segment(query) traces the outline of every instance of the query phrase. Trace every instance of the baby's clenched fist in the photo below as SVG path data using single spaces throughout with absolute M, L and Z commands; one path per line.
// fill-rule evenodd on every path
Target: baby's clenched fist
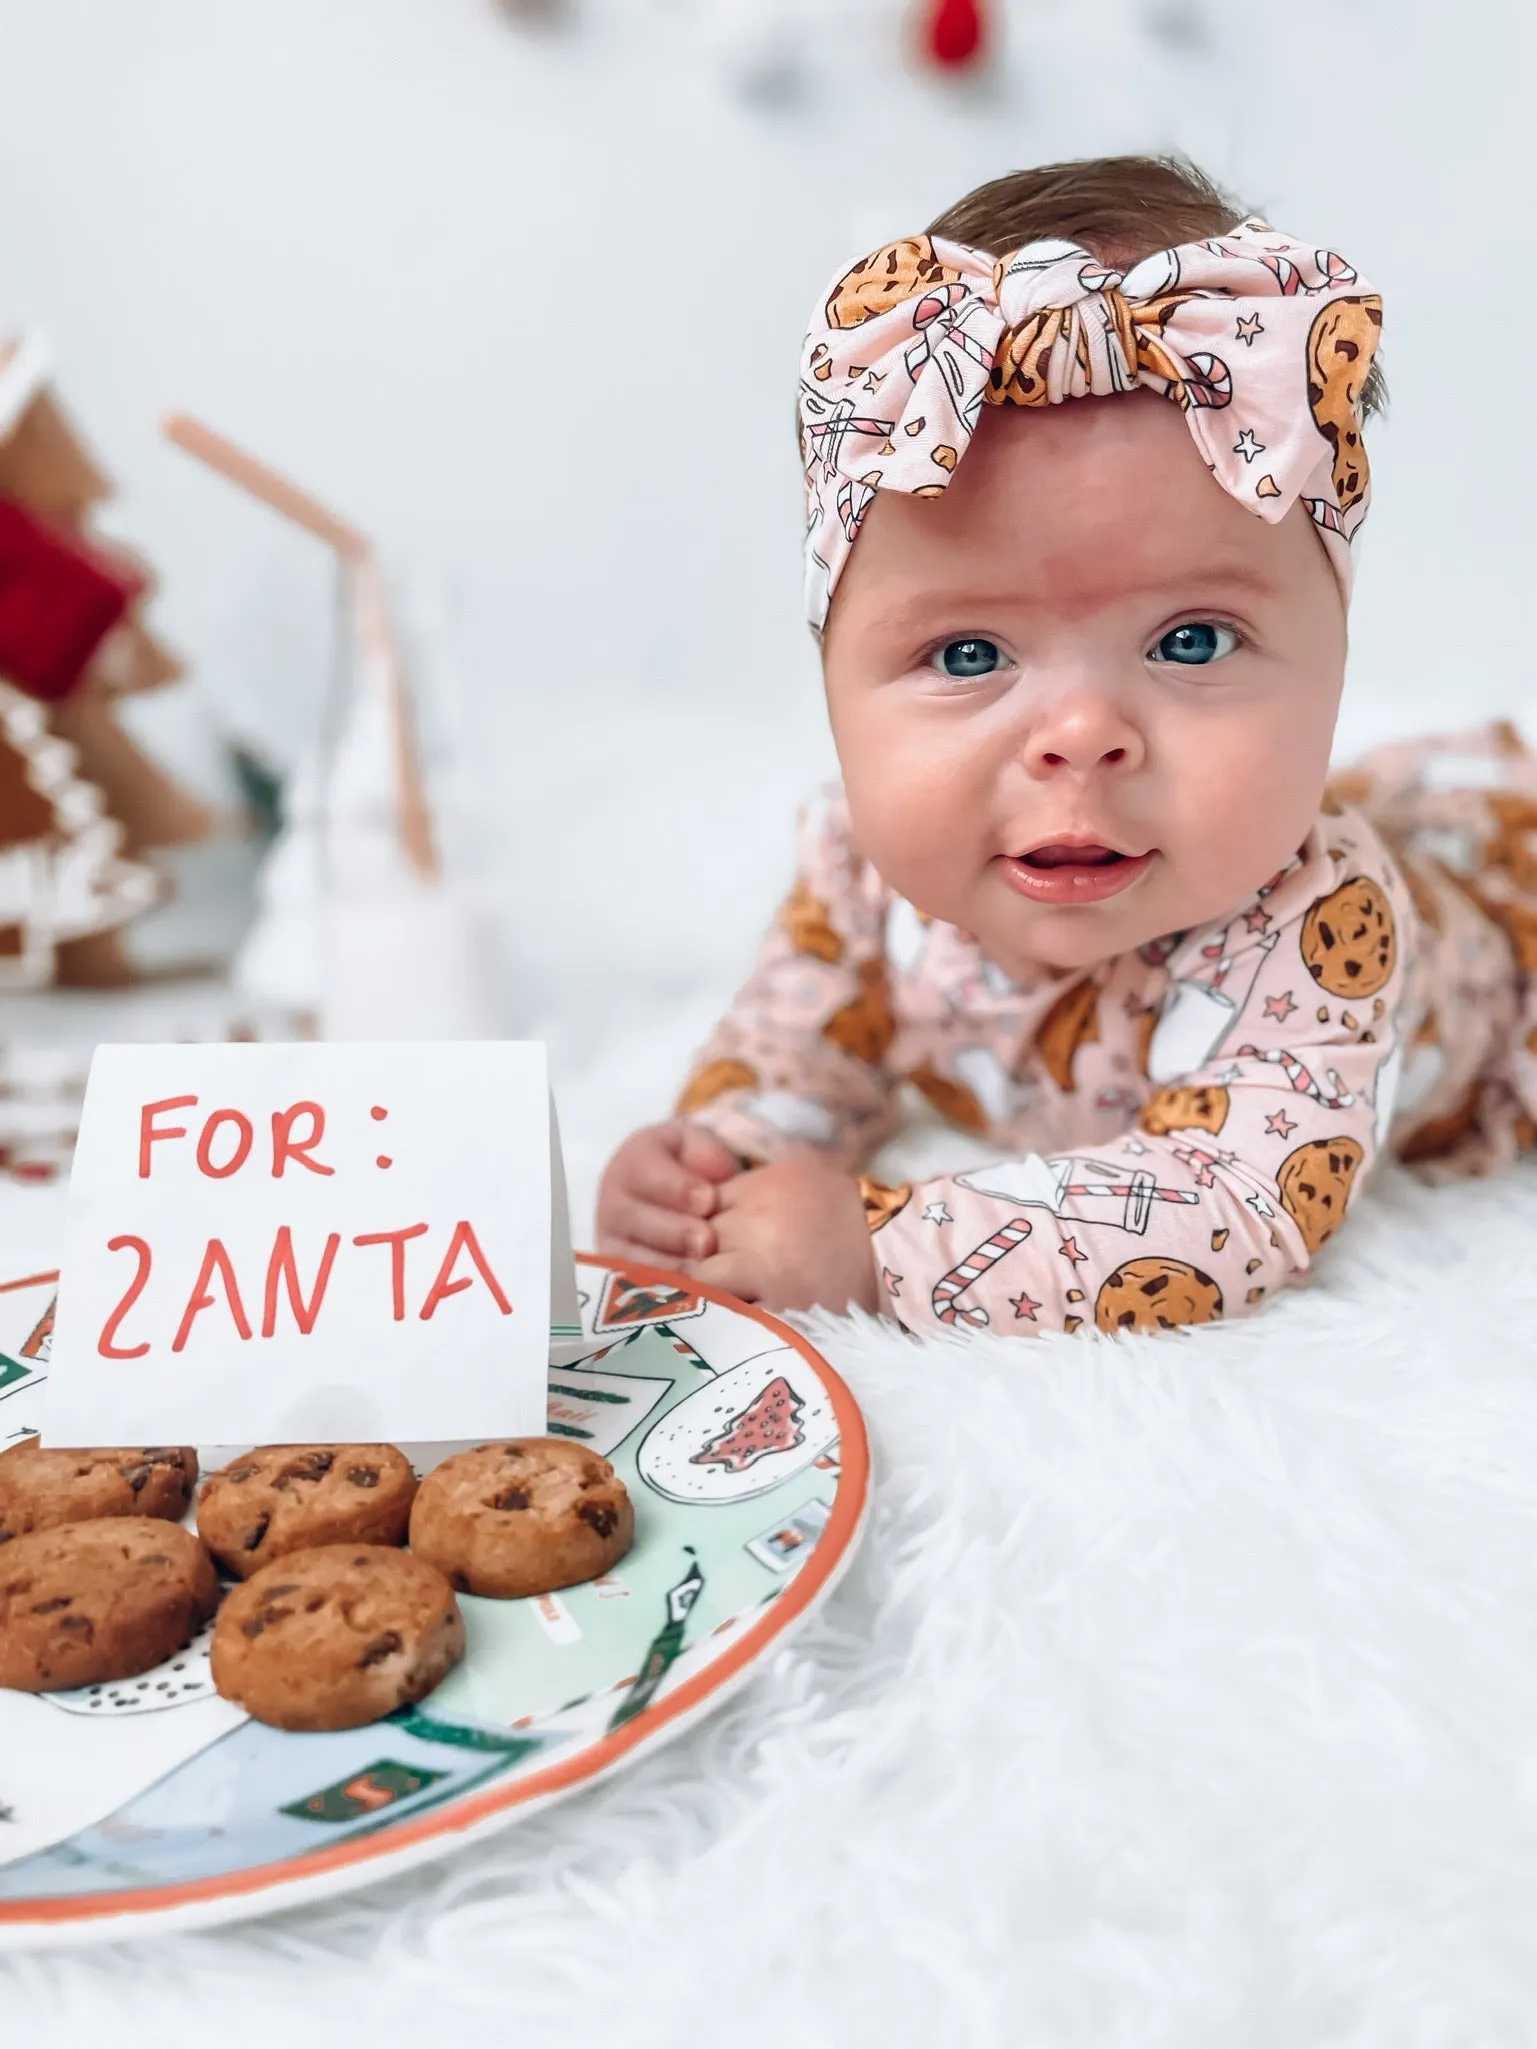
M 719 1248 L 711 1220 L 718 1206 L 718 1187 L 740 1172 L 740 1162 L 713 1132 L 685 1119 L 677 1118 L 636 1131 L 618 1148 L 603 1175 L 598 1194 L 596 1224 L 599 1252 L 646 1264 L 668 1266 L 711 1258 Z

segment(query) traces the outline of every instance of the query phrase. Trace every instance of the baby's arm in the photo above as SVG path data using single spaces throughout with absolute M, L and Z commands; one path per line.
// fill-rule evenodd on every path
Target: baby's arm
M 617 1152 L 604 1175 L 597 1208 L 600 1249 L 667 1261 L 708 1258 L 716 1249 L 711 1218 L 719 1184 L 746 1165 L 811 1157 L 852 1169 L 880 1143 L 892 1124 L 895 1087 L 883 1063 L 895 1031 L 887 993 L 883 943 L 884 894 L 878 880 L 851 850 L 842 793 L 830 793 L 803 813 L 797 831 L 797 880 L 760 948 L 752 974 L 696 1062 L 671 1122 L 634 1134 Z
M 912 1330 L 975 1329 L 1030 1335 L 1094 1324 L 1102 1330 L 1158 1329 L 1247 1313 L 1307 1270 L 1367 1175 L 1390 1118 L 1404 969 L 1401 948 L 1372 953 L 1374 908 L 1387 907 L 1387 932 L 1412 930 L 1412 916 L 1396 871 L 1371 839 L 1354 847 L 1338 895 L 1360 929 L 1328 935 L 1332 957 L 1321 958 L 1318 908 L 1308 903 L 1274 932 L 1261 930 L 1232 965 L 1228 986 L 1250 988 L 1242 1008 L 1208 1063 L 1150 1099 L 1137 1128 L 1093 1151 L 1046 1159 L 1035 1156 L 870 1197 L 874 1258 L 889 1311 Z
M 743 1160 L 759 1163 L 807 1154 L 853 1168 L 869 1154 L 889 1132 L 896 1089 L 884 1063 L 894 1035 L 884 956 L 884 891 L 876 875 L 852 852 L 842 792 L 829 792 L 803 812 L 798 822 L 796 882 L 761 945 L 752 974 L 697 1060 L 676 1107 L 680 1115 L 713 1131 Z

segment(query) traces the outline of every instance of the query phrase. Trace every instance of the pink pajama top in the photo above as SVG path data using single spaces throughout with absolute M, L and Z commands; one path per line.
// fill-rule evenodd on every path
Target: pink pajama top
M 701 1055 L 678 1106 L 751 1161 L 767 1161 L 806 1146 L 857 1172 L 897 1126 L 911 1089 L 952 1125 L 1007 1157 L 911 1186 L 863 1180 L 874 1259 L 889 1313 L 913 1330 L 982 1328 L 1011 1333 L 1162 1328 L 1244 1314 L 1308 1271 L 1384 1150 L 1458 1171 L 1485 1171 L 1536 1138 L 1537 1062 L 1530 1048 L 1523 933 L 1537 936 L 1537 800 L 1532 760 L 1504 727 L 1452 742 L 1386 751 L 1339 782 L 1358 807 L 1326 810 L 1296 857 L 1224 917 L 1080 972 L 1010 979 L 966 933 L 915 911 L 853 849 L 842 793 L 830 790 L 801 817 L 797 878 L 744 987 Z M 1456 760 L 1480 765 L 1469 789 L 1449 769 Z

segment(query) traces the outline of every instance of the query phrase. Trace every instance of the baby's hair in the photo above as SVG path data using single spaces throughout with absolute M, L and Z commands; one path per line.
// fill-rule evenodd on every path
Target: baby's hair
M 1002 256 L 1033 240 L 1062 239 L 1079 243 L 1103 262 L 1124 270 L 1158 249 L 1224 234 L 1251 215 L 1191 162 L 1176 155 L 1090 158 L 1017 171 L 978 187 L 929 223 L 927 233 Z M 1379 366 L 1374 362 L 1361 392 L 1364 419 L 1384 411 L 1388 393 Z

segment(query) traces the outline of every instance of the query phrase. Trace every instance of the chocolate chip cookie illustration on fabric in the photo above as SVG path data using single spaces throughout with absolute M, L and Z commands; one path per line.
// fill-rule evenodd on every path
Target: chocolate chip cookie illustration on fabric
M 912 1191 L 910 1184 L 892 1186 L 882 1183 L 868 1176 L 860 1176 L 859 1187 L 868 1227 L 872 1233 L 882 1228 L 904 1209 L 911 1199 Z
M 1095 1301 L 1095 1323 L 1104 1332 L 1163 1330 L 1211 1322 L 1222 1316 L 1224 1305 L 1221 1287 L 1207 1274 L 1185 1261 L 1164 1257 L 1143 1257 L 1122 1263 L 1101 1285 Z
M 906 1079 L 942 1118 L 962 1129 L 980 1136 L 986 1134 L 989 1128 L 987 1115 L 973 1091 L 954 1077 L 943 1074 L 929 1063 L 911 1070 Z
M 1100 1040 L 1098 1011 L 1099 989 L 1091 978 L 1071 986 L 1053 1003 L 1041 1021 L 1036 1034 L 1036 1046 L 1042 1062 L 1058 1089 L 1068 1094 L 1075 1089 L 1074 1063 L 1080 1047 Z
M 1179 1130 L 1201 1130 L 1213 1135 L 1220 1133 L 1228 1117 L 1231 1101 L 1228 1089 L 1214 1084 L 1196 1086 L 1171 1087 L 1160 1090 L 1142 1106 L 1137 1119 L 1142 1130 L 1163 1137 Z
M 1393 975 L 1398 953 L 1396 923 L 1386 891 L 1377 880 L 1357 874 L 1311 908 L 1303 923 L 1300 942 L 1303 959 L 1315 982 L 1327 993 L 1339 997 L 1372 997 L 1384 988 Z
M 822 1029 L 824 1037 L 852 1057 L 872 1066 L 879 1063 L 891 1045 L 896 1032 L 884 959 L 861 961 L 858 970 L 860 989 L 858 996 L 835 1012 Z
M 757 1088 L 759 1081 L 757 1070 L 739 1059 L 721 1058 L 707 1062 L 691 1076 L 677 1098 L 676 1113 L 689 1117 L 731 1091 Z
M 933 242 L 928 235 L 900 239 L 860 259 L 835 283 L 826 300 L 825 317 L 829 328 L 852 329 L 898 305 L 958 279 L 960 273 L 937 256 Z
M 1277 1180 L 1283 1206 L 1297 1226 L 1310 1253 L 1317 1253 L 1343 1222 L 1352 1187 L 1365 1159 L 1365 1149 L 1359 1141 L 1343 1134 L 1327 1139 L 1309 1141 L 1297 1147 L 1284 1161 Z
M 1336 299 L 1321 309 L 1310 328 L 1307 345 L 1308 400 L 1315 424 L 1331 447 L 1333 483 L 1340 514 L 1349 515 L 1365 496 L 1369 485 L 1369 466 L 1361 431 L 1362 392 L 1380 336 L 1382 313 L 1380 298 L 1371 295 Z
M 796 953 L 836 964 L 843 956 L 845 943 L 830 921 L 828 907 L 814 895 L 804 880 L 799 880 L 781 910 L 780 917 Z

